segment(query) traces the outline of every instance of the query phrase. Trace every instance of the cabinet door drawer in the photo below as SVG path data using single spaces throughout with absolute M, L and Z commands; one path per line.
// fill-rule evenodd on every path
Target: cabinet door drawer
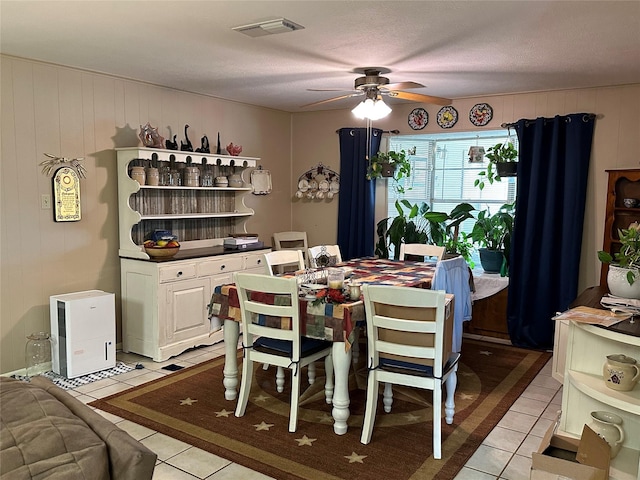
M 159 281 L 162 283 L 183 279 L 196 278 L 196 268 L 195 264 L 183 264 L 181 265 L 168 266 L 159 268 Z
M 201 276 L 215 275 L 228 272 L 232 272 L 242 270 L 243 266 L 243 258 L 239 256 L 237 257 L 229 257 L 203 262 L 198 265 L 198 275 Z
M 264 273 L 267 273 L 265 265 L 267 265 L 262 254 L 258 255 L 249 255 L 245 256 L 245 260 L 244 267 L 245 270 L 254 269 L 264 269 Z

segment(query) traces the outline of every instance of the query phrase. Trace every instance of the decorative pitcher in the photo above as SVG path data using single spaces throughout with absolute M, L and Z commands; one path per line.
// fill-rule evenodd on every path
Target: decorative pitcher
M 613 413 L 602 411 L 594 411 L 590 413 L 592 420 L 588 426 L 597 434 L 605 440 L 610 446 L 610 457 L 613 459 L 619 452 L 625 439 L 624 430 L 623 432 L 622 425 L 623 421 L 621 417 Z
M 603 368 L 603 375 L 606 386 L 614 390 L 623 391 L 628 391 L 634 388 L 640 376 L 640 368 L 637 364 L 636 359 L 622 354 L 613 354 L 607 356 L 607 360 Z

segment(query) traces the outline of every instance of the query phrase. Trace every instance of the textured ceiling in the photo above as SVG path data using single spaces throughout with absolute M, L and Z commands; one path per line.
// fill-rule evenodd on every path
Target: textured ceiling
M 1 53 L 96 71 L 231 100 L 298 113 L 302 105 L 349 93 L 357 76 L 354 68 L 371 66 L 388 67 L 390 82 L 414 81 L 427 86 L 410 92 L 453 98 L 497 94 L 640 83 L 640 1 L 374 1 L 4 1 L 0 1 L 0 49 Z M 304 26 L 304 30 L 255 38 L 233 31 L 231 27 L 282 17 Z M 348 98 L 319 106 L 315 110 L 352 107 L 358 100 Z M 306 89 L 337 89 L 345 92 L 311 92 Z

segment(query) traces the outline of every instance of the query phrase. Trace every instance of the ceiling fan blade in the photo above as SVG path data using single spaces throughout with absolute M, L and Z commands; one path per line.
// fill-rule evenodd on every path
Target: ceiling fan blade
M 304 105 L 303 104 L 300 108 L 312 107 L 339 100 L 355 96 L 358 96 L 362 94 L 358 93 L 351 93 L 351 94 L 335 97 Z
M 400 82 L 396 83 L 391 83 L 384 85 L 380 86 L 381 89 L 392 90 L 401 90 L 417 88 L 423 88 L 426 86 L 419 83 L 413 82 Z
M 422 103 L 435 104 L 445 106 L 452 104 L 452 100 L 446 98 L 420 94 L 407 92 L 396 91 L 392 91 L 387 94 L 391 97 L 394 97 L 412 101 Z
M 331 91 L 344 92 L 353 91 L 350 89 L 307 89 L 307 91 L 313 91 L 320 92 Z

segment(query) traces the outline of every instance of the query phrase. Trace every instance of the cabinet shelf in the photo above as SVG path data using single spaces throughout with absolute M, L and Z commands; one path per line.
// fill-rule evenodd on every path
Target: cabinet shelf
M 160 186 L 140 185 L 140 190 L 186 190 L 205 191 L 209 191 L 228 192 L 230 191 L 249 192 L 253 190 L 251 187 L 200 187 L 178 186 Z
M 217 218 L 226 218 L 245 217 L 254 215 L 252 210 L 248 212 L 230 212 L 208 213 L 199 213 L 177 214 L 164 214 L 142 215 L 140 216 L 141 220 L 163 220 L 186 219 L 194 219 Z
M 595 375 L 568 369 L 567 373 L 569 381 L 579 390 L 583 393 L 603 403 L 605 403 L 613 407 L 636 415 L 640 415 L 640 389 L 635 389 L 627 392 L 614 390 L 607 387 L 601 375 Z

